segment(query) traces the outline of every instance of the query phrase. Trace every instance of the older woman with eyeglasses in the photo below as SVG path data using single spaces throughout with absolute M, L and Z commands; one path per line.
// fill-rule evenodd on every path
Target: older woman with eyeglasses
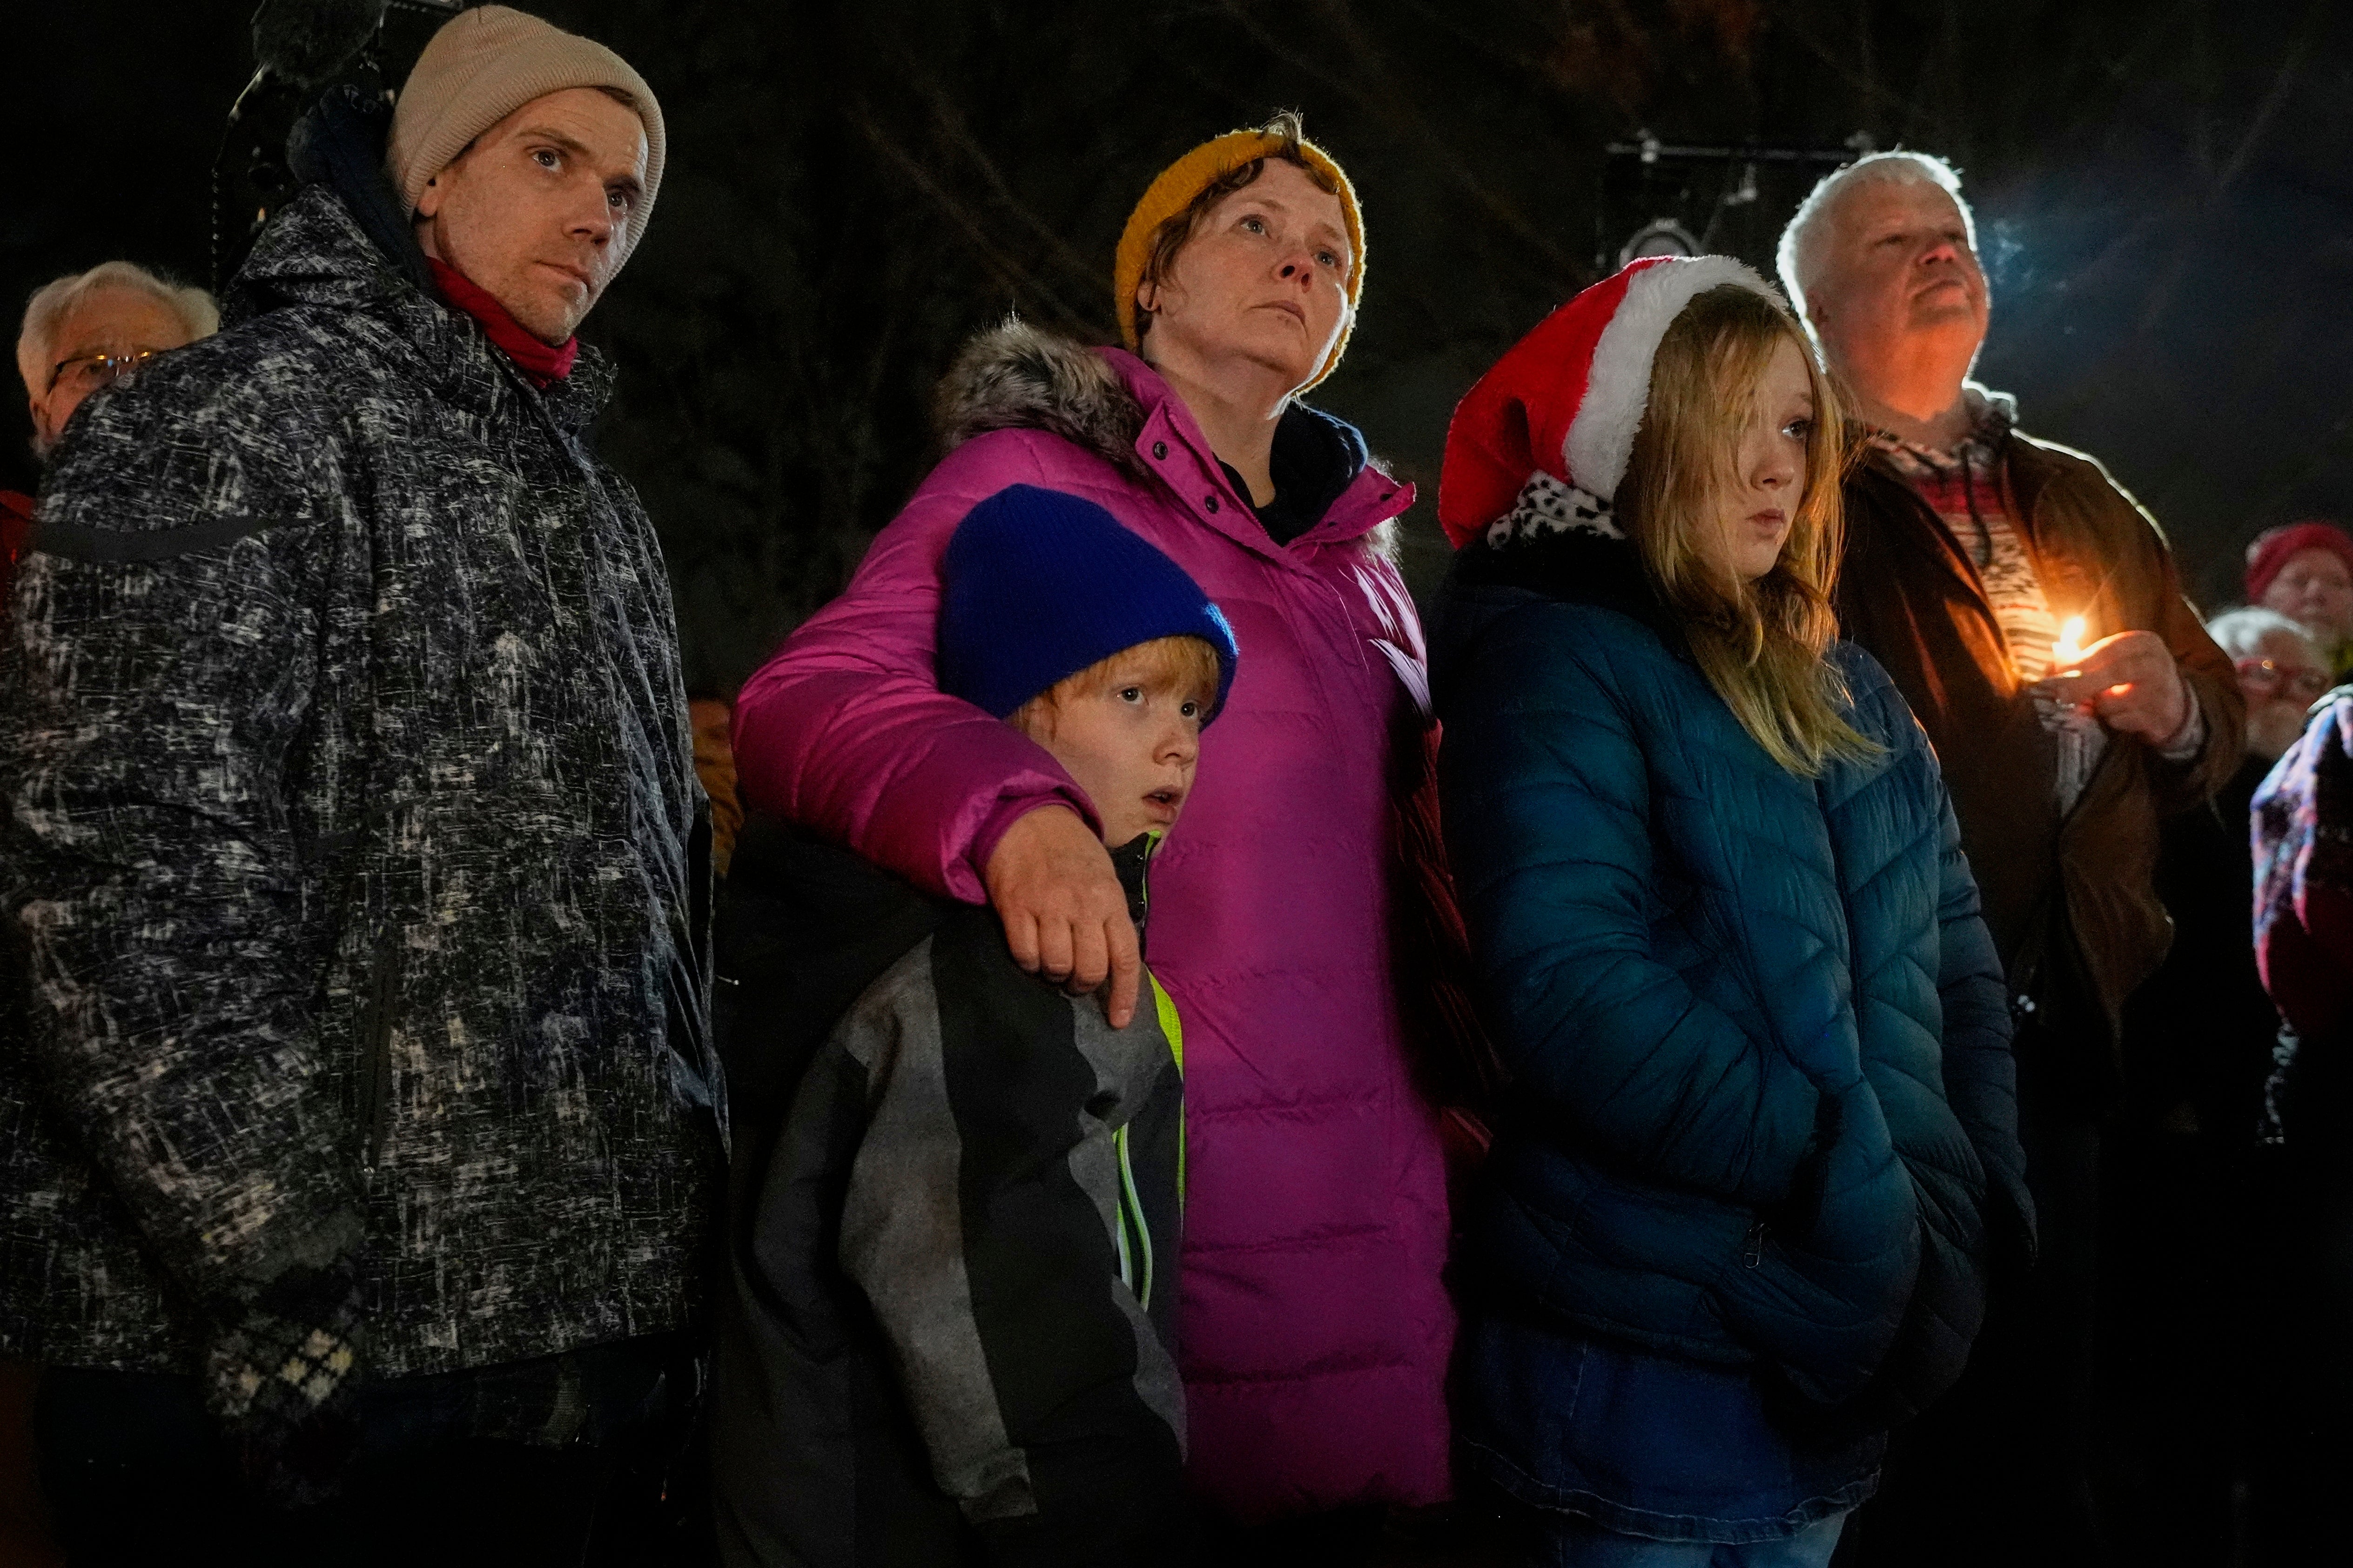
M 2209 624 L 2209 633 L 2233 660 L 2238 680 L 2247 703 L 2246 759 L 2236 780 L 2217 798 L 2218 808 L 2243 805 L 2264 773 L 2304 731 L 2308 708 L 2335 683 L 2327 652 L 2311 628 L 2278 610 L 2259 607 L 2231 610 Z
M 28 394 L 35 454 L 46 459 L 74 412 L 93 393 L 129 374 L 153 355 L 209 335 L 218 329 L 218 311 L 210 295 L 199 288 L 178 285 L 128 261 L 110 261 L 86 271 L 57 279 L 30 296 L 16 344 L 17 366 Z M 13 491 L 0 491 L 0 605 L 4 600 L 31 519 L 32 499 Z
M 128 261 L 110 261 L 84 272 L 58 279 L 30 296 L 17 342 L 17 364 L 29 395 L 36 451 L 46 457 L 85 397 L 129 373 L 152 355 L 210 335 L 218 329 L 218 311 L 210 295 L 199 288 L 178 285 Z

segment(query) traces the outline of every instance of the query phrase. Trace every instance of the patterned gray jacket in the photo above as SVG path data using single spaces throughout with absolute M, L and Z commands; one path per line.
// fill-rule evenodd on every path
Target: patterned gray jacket
M 694 922 L 697 803 L 671 605 L 656 535 L 629 488 L 589 454 L 583 434 L 611 386 L 594 351 L 543 395 L 466 318 L 418 289 L 325 186 L 311 186 L 275 217 L 232 288 L 229 328 L 89 403 L 58 449 L 16 593 L 0 683 L 5 931 L 29 979 L 23 1026 L 0 1044 L 0 1354 L 70 1365 L 194 1371 L 206 1324 L 293 1270 L 354 1269 L 374 1371 L 396 1375 L 513 1361 L 683 1325 L 693 1308 L 722 1157 Z

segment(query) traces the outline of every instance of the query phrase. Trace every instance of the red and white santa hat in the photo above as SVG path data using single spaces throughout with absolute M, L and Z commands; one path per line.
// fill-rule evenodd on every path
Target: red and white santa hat
M 1439 518 L 1451 541 L 1459 547 L 1482 534 L 1528 524 L 1552 531 L 1577 529 L 1615 536 L 1610 502 L 1625 474 L 1644 414 L 1652 363 L 1668 327 L 1696 295 L 1724 285 L 1744 286 L 1786 307 L 1781 295 L 1750 268 L 1729 257 L 1640 258 L 1562 305 L 1503 356 L 1460 402 L 1450 425 L 1440 486 Z

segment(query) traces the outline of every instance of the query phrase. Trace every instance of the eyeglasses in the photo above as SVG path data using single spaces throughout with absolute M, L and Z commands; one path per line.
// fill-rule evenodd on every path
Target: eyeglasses
M 2316 698 L 2331 689 L 2331 679 L 2327 671 L 2306 666 L 2286 666 L 2270 658 L 2248 658 L 2233 661 L 2241 684 L 2252 692 L 2266 695 L 2284 694 L 2306 702 Z
M 52 391 L 69 375 L 87 393 L 125 379 L 144 366 L 158 352 L 151 349 L 138 349 L 121 354 L 98 353 L 58 362 L 53 368 L 47 390 Z

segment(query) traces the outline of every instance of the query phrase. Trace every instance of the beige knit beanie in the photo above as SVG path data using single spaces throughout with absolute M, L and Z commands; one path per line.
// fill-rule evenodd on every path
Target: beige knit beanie
M 397 98 L 387 144 L 386 173 L 401 195 L 405 213 L 414 214 L 427 183 L 451 163 L 470 142 L 520 107 L 543 95 L 573 88 L 613 88 L 631 95 L 649 143 L 644 195 L 637 218 L 639 235 L 654 204 L 664 170 L 665 135 L 660 108 L 649 87 L 634 69 L 607 47 L 509 7 L 491 5 L 466 10 L 440 27 L 426 46 Z

